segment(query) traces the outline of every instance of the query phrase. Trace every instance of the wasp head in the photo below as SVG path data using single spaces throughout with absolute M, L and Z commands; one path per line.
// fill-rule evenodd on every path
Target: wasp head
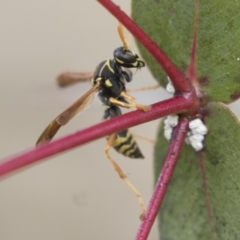
M 139 56 L 130 50 L 123 47 L 118 47 L 114 52 L 114 58 L 115 60 L 120 66 L 128 68 L 140 68 L 145 66 L 145 65 L 144 61 L 139 58 Z

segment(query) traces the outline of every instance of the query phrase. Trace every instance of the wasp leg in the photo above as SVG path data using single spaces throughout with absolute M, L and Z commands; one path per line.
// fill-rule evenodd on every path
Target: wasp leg
M 134 97 L 130 95 L 123 91 L 120 95 L 125 98 L 132 102 L 132 105 L 138 109 L 141 110 L 146 111 L 150 110 L 150 106 L 142 105 L 141 105 L 137 103 L 136 102 Z
M 152 139 L 148 138 L 144 136 L 133 133 L 132 134 L 133 136 L 139 139 L 143 140 L 152 144 L 156 144 L 156 141 Z
M 67 71 L 58 75 L 56 79 L 57 85 L 60 87 L 66 87 L 76 83 L 81 82 L 90 81 L 92 78 L 94 73 L 89 71 L 90 72 L 73 72 Z
M 116 134 L 111 134 L 108 140 L 107 144 L 105 148 L 105 154 L 109 161 L 110 161 L 114 168 L 117 172 L 119 176 L 128 186 L 133 192 L 136 196 L 138 200 L 141 210 L 142 214 L 141 212 L 140 219 L 143 220 L 144 218 L 146 209 L 145 211 L 145 209 L 143 201 L 141 196 L 137 189 L 135 188 L 127 178 L 125 174 L 121 168 L 119 166 L 111 157 L 109 154 L 109 150 L 111 147 L 113 142 L 114 142 Z
M 127 92 L 132 91 L 130 92 L 134 91 L 138 91 L 151 90 L 159 88 L 161 85 L 160 84 L 156 84 L 156 85 L 149 86 L 137 88 L 130 89 L 132 88 L 128 89 L 127 88 Z
M 109 102 L 126 108 L 134 108 L 134 107 L 140 110 L 146 111 L 150 110 L 150 106 L 143 105 L 139 104 L 137 104 L 133 96 L 127 94 L 124 92 L 122 92 L 121 95 L 122 96 L 131 101 L 131 103 L 127 103 L 116 99 L 111 97 L 110 99 L 109 97 Z

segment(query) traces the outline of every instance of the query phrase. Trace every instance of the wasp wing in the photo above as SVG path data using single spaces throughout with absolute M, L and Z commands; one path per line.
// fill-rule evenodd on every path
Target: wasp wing
M 93 87 L 75 102 L 63 112 L 52 121 L 42 133 L 37 141 L 36 145 L 37 145 L 52 139 L 60 128 L 62 126 L 66 124 L 76 115 L 83 111 L 91 103 L 94 96 L 94 93 L 98 90 L 99 86 L 99 84 L 97 84 Z

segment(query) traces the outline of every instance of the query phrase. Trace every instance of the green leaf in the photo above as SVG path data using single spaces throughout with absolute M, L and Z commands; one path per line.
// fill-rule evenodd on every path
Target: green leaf
M 199 2 L 199 19 L 197 43 L 197 50 L 196 69 L 198 80 L 204 93 L 208 101 L 219 101 L 227 103 L 234 101 L 240 97 L 240 49 L 239 45 L 240 37 L 240 16 L 239 12 L 240 6 L 240 1 L 234 0 L 225 1 L 221 0 L 203 0 Z M 167 0 L 132 0 L 132 17 L 155 42 L 159 45 L 176 65 L 184 72 L 188 69 L 192 47 L 194 23 L 195 5 L 195 1 L 191 0 L 175 0 L 171 1 Z M 142 55 L 154 76 L 161 84 L 166 85 L 166 76 L 158 64 L 143 47 L 139 45 Z
M 221 103 L 210 103 L 205 110 L 206 115 L 205 122 L 209 130 L 204 141 L 205 148 L 202 153 L 202 162 L 199 156 L 190 146 L 185 145 L 175 171 L 160 212 L 159 217 L 159 227 L 162 240 L 237 240 L 240 236 L 240 206 L 239 208 L 240 199 L 240 125 L 239 121 L 228 108 L 228 107 Z M 155 152 L 155 176 L 157 177 L 160 170 L 168 147 L 168 143 L 163 136 L 163 130 L 161 126 Z M 201 165 L 204 165 L 205 170 L 202 170 Z M 203 184 L 205 178 L 207 187 Z

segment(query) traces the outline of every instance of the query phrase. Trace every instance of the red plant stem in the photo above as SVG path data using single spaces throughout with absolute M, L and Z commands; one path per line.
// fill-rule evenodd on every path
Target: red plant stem
M 98 0 L 99 4 L 100 3 L 126 27 L 138 41 L 142 43 L 142 44 L 151 54 L 159 63 L 170 78 L 173 83 L 176 90 L 180 92 L 188 92 L 192 89 L 190 84 L 186 79 L 184 75 L 173 63 L 159 46 L 135 23 L 133 22 L 131 18 L 124 13 L 120 8 L 111 1 L 109 0 Z
M 153 194 L 148 207 L 144 220 L 141 225 L 138 231 L 137 235 L 135 239 L 138 240 L 146 240 L 148 236 L 157 215 L 160 207 L 162 203 L 169 184 L 177 162 L 179 158 L 181 148 L 183 146 L 187 131 L 189 122 L 189 119 L 186 117 L 182 117 L 173 132 L 172 138 L 163 167 L 160 174 Z
M 16 156 L 0 161 L 0 176 L 4 175 L 20 168 L 36 162 L 42 159 L 59 153 L 70 149 L 88 142 L 92 141 L 110 134 L 116 132 L 153 120 L 166 116 L 170 114 L 174 114 L 187 111 L 192 108 L 192 104 L 190 100 L 182 96 L 178 96 L 152 105 L 152 107 L 149 111 L 145 112 L 139 110 L 133 111 L 123 115 L 121 115 L 88 128 L 69 135 L 56 140 L 38 147 Z

